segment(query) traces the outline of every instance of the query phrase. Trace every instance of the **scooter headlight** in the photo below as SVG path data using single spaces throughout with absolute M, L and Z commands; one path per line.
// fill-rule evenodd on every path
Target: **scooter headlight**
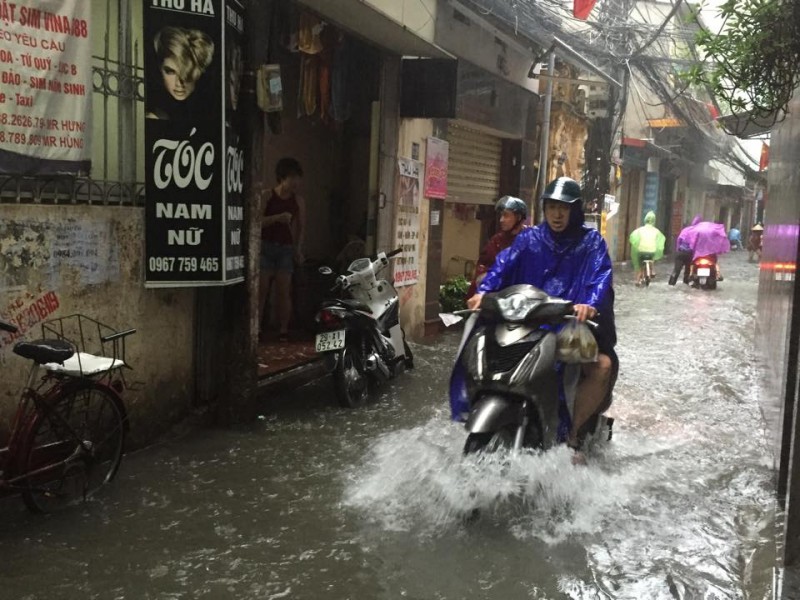
M 505 298 L 498 298 L 497 303 L 503 318 L 510 322 L 523 321 L 533 307 L 537 304 L 537 300 L 530 298 L 523 294 L 513 294 Z

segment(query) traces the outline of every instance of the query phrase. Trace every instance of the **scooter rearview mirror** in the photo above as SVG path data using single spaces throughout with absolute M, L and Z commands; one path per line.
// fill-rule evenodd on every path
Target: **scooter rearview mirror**
M 333 272 L 331 268 L 326 266 L 323 266 L 319 268 L 319 273 L 323 275 L 331 275 Z

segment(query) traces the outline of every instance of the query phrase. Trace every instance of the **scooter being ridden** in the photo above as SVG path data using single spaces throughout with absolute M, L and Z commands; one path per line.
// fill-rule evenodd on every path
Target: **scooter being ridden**
M 548 449 L 564 441 L 572 415 L 582 369 L 580 364 L 567 364 L 559 361 L 556 328 L 574 318 L 573 303 L 553 297 L 530 285 L 516 285 L 484 297 L 479 312 L 468 319 L 451 381 L 450 400 L 453 420 L 464 421 L 469 434 L 464 447 L 465 454 L 504 449 Z M 610 405 L 611 394 L 608 400 L 579 432 L 579 439 L 588 444 L 610 440 L 613 420 L 602 415 Z M 564 409 L 570 417 L 564 420 Z
M 319 329 L 316 339 L 316 351 L 325 355 L 327 366 L 334 377 L 336 394 L 341 406 L 356 407 L 364 404 L 368 397 L 370 383 L 392 378 L 404 368 L 413 369 L 413 355 L 408 345 L 400 321 L 399 298 L 393 284 L 377 278 L 378 274 L 389 265 L 389 259 L 401 253 L 401 248 L 388 253 L 380 253 L 374 261 L 369 258 L 360 258 L 350 264 L 345 274 L 339 275 L 332 290 L 336 297 L 323 303 L 316 317 Z M 331 276 L 335 273 L 328 267 L 321 267 L 320 273 Z
M 689 278 L 690 285 L 695 288 L 700 288 L 706 290 L 713 290 L 717 288 L 717 282 L 721 280 L 716 256 L 711 255 L 709 256 L 697 257 L 692 262 Z

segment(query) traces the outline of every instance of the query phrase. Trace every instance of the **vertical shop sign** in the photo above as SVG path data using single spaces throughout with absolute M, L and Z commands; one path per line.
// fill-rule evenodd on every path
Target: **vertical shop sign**
M 425 175 L 424 196 L 428 198 L 445 199 L 447 195 L 447 184 L 449 152 L 449 143 L 430 136 L 427 140 L 425 170 Z
M 9 2 L 2 0 L 0 4 L 0 173 L 49 174 L 62 172 L 89 173 L 91 152 L 91 110 L 92 90 L 90 2 L 83 0 L 62 0 L 58 1 L 24 0 Z
M 240 101 L 241 83 L 244 66 L 244 8 L 241 0 L 228 0 L 226 4 L 225 29 L 225 73 L 224 77 L 225 123 L 224 138 L 226 151 L 225 178 L 225 246 L 224 250 L 225 262 L 225 282 L 230 283 L 244 280 L 245 259 L 242 242 L 243 219 L 244 145 L 242 137 L 243 129 L 243 112 Z
M 241 140 L 241 109 L 239 102 L 244 22 L 244 10 L 240 0 L 198 0 L 182 2 L 171 0 L 153 0 L 145 5 L 144 23 L 146 100 L 145 104 L 146 228 L 146 287 L 184 287 L 226 285 L 243 281 L 244 261 L 242 246 L 243 205 L 242 198 L 244 156 Z
M 398 185 L 398 204 L 396 213 L 395 232 L 396 247 L 402 247 L 403 251 L 395 260 L 393 277 L 396 286 L 405 286 L 417 283 L 419 274 L 418 260 L 419 256 L 419 243 L 420 223 L 419 219 L 420 205 L 420 179 L 421 163 L 411 159 L 399 158 L 398 163 L 399 170 Z

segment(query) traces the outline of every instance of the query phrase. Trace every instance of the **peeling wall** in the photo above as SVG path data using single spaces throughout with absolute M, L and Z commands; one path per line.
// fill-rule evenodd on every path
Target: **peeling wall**
M 397 288 L 401 299 L 401 319 L 404 328 L 409 338 L 417 340 L 421 339 L 424 335 L 426 289 L 428 244 L 430 213 L 430 203 L 427 198 L 421 197 L 419 218 L 420 228 L 418 266 L 419 264 L 418 284 Z M 412 158 L 412 144 L 419 144 L 419 160 L 422 164 L 420 180 L 424 182 L 424 167 L 426 155 L 426 141 L 428 137 L 433 135 L 433 121 L 425 119 L 403 119 L 400 125 L 398 148 L 398 157 Z
M 14 341 L 40 338 L 42 322 L 76 313 L 85 314 L 116 329 L 132 327 L 138 330 L 127 342 L 127 361 L 134 369 L 126 372 L 127 381 L 142 382 L 141 390 L 126 392 L 124 398 L 131 421 L 131 446 L 139 445 L 152 439 L 185 413 L 191 404 L 193 388 L 193 342 L 194 294 L 193 290 L 145 290 L 143 286 L 142 243 L 144 235 L 144 211 L 140 208 L 22 205 L 2 205 L 0 215 L 0 315 L 20 326 L 20 333 L 15 336 L 0 332 L 0 368 L 4 374 L 0 382 L 0 442 L 7 435 L 20 390 L 25 381 L 29 363 L 12 353 Z

